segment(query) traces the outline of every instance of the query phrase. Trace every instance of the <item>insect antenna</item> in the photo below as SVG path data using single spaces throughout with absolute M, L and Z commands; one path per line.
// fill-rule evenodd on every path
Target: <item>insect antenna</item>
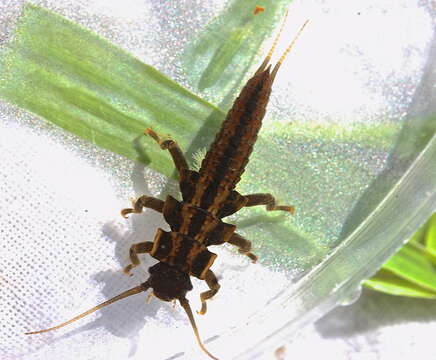
M 128 290 L 96 306 L 73 318 L 56 326 L 47 329 L 25 333 L 25 335 L 30 335 L 42 333 L 57 329 L 63 327 L 84 317 L 96 311 L 117 301 L 125 298 L 142 292 L 147 290 L 151 286 L 146 282 L 138 286 Z
M 294 37 L 290 44 L 286 49 L 275 66 L 274 66 L 273 70 L 271 74 L 273 80 L 275 76 L 284 60 L 289 53 L 293 47 L 295 43 L 303 31 L 306 25 L 308 24 L 309 20 L 306 20 L 302 26 L 300 28 L 298 32 Z
M 208 356 L 215 360 L 218 360 L 218 358 L 214 357 L 205 347 L 200 338 L 199 332 L 197 327 L 195 321 L 189 302 L 186 298 L 180 298 L 179 300 L 181 305 L 184 309 L 188 317 L 194 332 L 195 336 L 200 347 Z
M 285 25 L 288 14 L 288 9 L 286 12 L 278 33 L 275 38 L 271 47 L 268 53 L 263 62 L 258 69 L 255 74 L 257 74 L 263 71 L 266 67 L 271 59 L 272 56 L 280 38 Z

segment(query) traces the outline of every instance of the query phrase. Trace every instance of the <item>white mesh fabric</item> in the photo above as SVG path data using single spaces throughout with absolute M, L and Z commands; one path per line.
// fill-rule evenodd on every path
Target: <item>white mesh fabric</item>
M 0 102 L 0 360 L 84 359 L 89 360 L 206 358 L 198 349 L 185 315 L 179 308 L 152 298 L 150 305 L 146 303 L 147 293 L 132 297 L 57 331 L 39 335 L 27 336 L 23 332 L 38 330 L 58 324 L 138 284 L 147 278 L 146 268 L 152 263 L 149 257 L 141 257 L 143 265 L 135 270 L 133 278 L 122 274 L 121 270 L 128 262 L 128 249 L 132 243 L 152 239 L 157 226 L 165 226 L 160 215 L 152 211 L 123 220 L 119 214 L 120 209 L 129 205 L 129 197 L 145 194 L 157 196 L 166 185 L 163 177 L 121 157 L 95 147 L 10 105 Z M 408 104 L 392 104 L 399 96 L 387 100 L 383 80 L 392 77 L 392 69 L 405 68 L 400 83 L 417 78 L 427 37 L 420 35 L 426 23 L 415 20 L 410 39 L 411 49 L 398 45 L 399 53 L 415 54 L 403 68 L 403 56 L 387 56 L 388 49 L 377 49 L 377 43 L 369 39 L 367 29 L 372 20 L 362 16 L 361 33 L 349 32 L 350 20 L 336 23 L 326 53 L 333 67 L 326 71 L 324 66 L 319 66 L 319 57 L 311 57 L 312 64 L 304 63 L 312 76 L 302 70 L 292 81 L 300 91 L 276 93 L 272 100 L 284 109 L 271 107 L 271 112 L 284 112 L 286 122 L 292 117 L 311 120 L 327 113 L 326 118 L 357 122 L 372 117 L 364 111 L 384 111 L 392 118 Z M 224 2 L 163 2 L 159 0 L 127 0 L 122 2 L 102 0 L 43 0 L 34 2 L 56 11 L 93 30 L 179 81 L 184 81 L 174 60 L 188 40 L 187 34 L 191 35 L 211 17 L 204 16 L 202 25 L 190 13 L 191 9 L 206 6 L 222 8 Z M 212 250 L 220 255 L 213 266 L 222 286 L 220 293 L 211 303 L 208 314 L 197 319 L 203 340 L 246 322 L 250 315 L 263 308 L 271 298 L 290 285 L 285 273 L 251 265 L 244 257 L 230 253 L 221 247 Z M 369 63 L 380 65 L 373 70 L 381 81 L 368 85 L 365 71 L 357 74 L 358 82 L 337 59 L 336 53 L 359 53 L 363 49 L 374 57 Z M 392 3 L 378 1 L 368 5 L 379 29 L 389 29 L 382 35 L 397 38 L 397 30 L 404 29 L 403 17 L 393 16 L 394 23 L 384 22 L 393 7 Z M 0 44 L 4 43 L 10 36 L 24 1 L 0 1 Z M 250 334 L 241 331 L 216 353 L 213 344 L 208 349 L 224 358 L 230 358 Z M 410 6 L 413 19 L 425 19 L 423 7 L 408 1 L 396 2 L 398 8 Z M 333 14 L 333 20 L 348 19 L 347 12 L 355 14 L 362 5 L 350 2 L 349 8 L 340 7 L 340 14 Z M 194 280 L 194 290 L 189 297 L 194 310 L 199 308 L 198 293 L 205 290 L 205 284 Z M 325 31 L 326 23 L 313 21 L 312 30 L 305 35 L 317 36 Z M 178 21 L 191 30 L 185 32 L 170 31 Z M 351 46 L 338 49 L 344 37 Z M 351 101 L 340 101 L 341 97 L 347 96 L 351 89 Z M 290 79 L 277 80 L 277 89 Z M 335 78 L 343 72 L 351 78 Z M 308 5 L 319 9 L 319 1 Z M 366 107 L 362 113 L 358 108 L 364 103 Z M 289 59 L 288 66 L 297 66 Z M 162 22 L 153 22 L 157 16 Z M 211 14 L 209 7 L 204 13 Z
M 124 220 L 119 213 L 120 209 L 129 205 L 128 196 L 143 194 L 159 195 L 165 183 L 163 177 L 140 166 L 88 144 L 12 106 L 2 105 L 1 109 L 0 146 L 1 162 L 0 233 L 1 239 L 0 264 L 0 324 L 0 359 L 118 359 L 169 358 L 175 354 L 188 351 L 199 352 L 185 315 L 179 307 L 153 299 L 148 305 L 147 294 L 137 295 L 102 310 L 62 329 L 38 335 L 23 335 L 27 331 L 35 331 L 56 325 L 144 281 L 148 276 L 146 269 L 155 261 L 145 255 L 141 257 L 142 265 L 133 271 L 136 276 L 128 277 L 120 271 L 128 262 L 128 250 L 132 243 L 153 239 L 157 226 L 166 228 L 161 215 L 151 210 Z M 212 250 L 220 255 L 214 265 L 214 270 L 226 291 L 220 292 L 220 301 L 213 299 L 213 309 L 204 317 L 196 316 L 204 340 L 242 321 L 284 286 L 287 277 L 258 266 L 252 266 L 246 258 L 222 248 Z M 194 289 L 189 296 L 193 309 L 199 309 L 199 292 L 205 290 L 205 284 L 193 279 Z M 248 299 L 243 307 L 228 308 L 241 294 Z M 261 290 L 254 299 L 250 297 L 250 291 Z

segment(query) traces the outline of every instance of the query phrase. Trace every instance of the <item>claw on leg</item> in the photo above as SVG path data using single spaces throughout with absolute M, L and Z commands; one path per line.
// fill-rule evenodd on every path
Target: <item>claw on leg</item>
M 154 295 L 153 291 L 149 293 L 147 297 L 146 302 L 148 304 L 150 304 L 152 300 Z
M 172 157 L 176 167 L 179 173 L 184 169 L 189 169 L 188 164 L 180 148 L 176 142 L 170 139 L 161 139 L 157 133 L 150 128 L 148 128 L 143 132 L 153 138 L 159 145 L 162 150 L 168 150 Z
M 132 208 L 126 208 L 121 210 L 121 216 L 126 219 L 128 218 L 128 214 L 134 213 L 134 209 Z
M 267 211 L 285 211 L 294 214 L 295 210 L 294 206 L 286 205 L 276 205 L 275 198 L 271 194 L 267 193 L 260 193 L 256 194 L 245 195 L 243 196 L 248 200 L 245 206 L 249 207 L 252 206 L 265 205 Z
M 205 280 L 210 289 L 210 290 L 203 292 L 200 294 L 200 298 L 202 305 L 200 311 L 197 311 L 198 314 L 203 315 L 207 312 L 207 307 L 206 300 L 207 300 L 212 297 L 217 293 L 220 288 L 220 284 L 219 284 L 217 279 L 213 272 L 209 269 L 206 274 L 206 276 Z
M 130 271 L 136 266 L 138 265 L 136 265 L 130 264 L 126 266 L 123 270 L 124 274 L 128 275 L 129 276 L 133 276 L 133 275 Z
M 234 233 L 228 242 L 229 243 L 238 247 L 240 253 L 245 255 L 251 259 L 253 263 L 256 263 L 258 258 L 256 255 L 250 252 L 251 248 L 251 241 L 247 240 L 238 234 Z
M 132 201 L 132 208 L 126 208 L 121 210 L 121 215 L 125 218 L 127 218 L 127 215 L 131 213 L 140 213 L 142 212 L 144 208 L 149 208 L 159 212 L 162 212 L 164 204 L 164 201 L 161 200 L 156 198 L 145 195 L 144 195 L 135 200 Z
M 138 243 L 131 246 L 129 254 L 132 263 L 126 266 L 123 270 L 124 273 L 131 276 L 133 275 L 130 272 L 132 269 L 140 264 L 140 262 L 137 254 L 148 253 L 152 250 L 153 246 L 153 242 L 147 242 Z

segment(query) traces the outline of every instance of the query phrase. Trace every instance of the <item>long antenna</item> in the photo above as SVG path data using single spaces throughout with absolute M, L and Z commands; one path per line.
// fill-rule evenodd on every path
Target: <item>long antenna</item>
M 96 311 L 117 301 L 122 299 L 142 292 L 147 290 L 151 286 L 146 282 L 136 287 L 131 289 L 130 289 L 96 306 L 73 318 L 56 326 L 47 329 L 25 333 L 25 335 L 30 335 L 42 333 L 54 330 L 63 327 L 84 317 Z
M 279 31 L 275 38 L 271 47 L 268 53 L 263 62 L 256 72 L 255 74 L 257 74 L 264 70 L 271 59 L 273 53 L 277 45 L 285 25 L 288 14 L 288 10 L 286 10 L 285 15 L 283 20 Z
M 308 24 L 309 20 L 306 20 L 304 24 L 301 27 L 298 32 L 295 36 L 290 44 L 284 52 L 275 66 L 271 74 L 271 78 L 272 76 L 273 80 L 278 70 L 285 59 L 293 47 L 295 43 L 303 31 L 303 30 L 307 24 Z
M 179 300 L 181 305 L 184 309 L 187 314 L 188 317 L 194 332 L 195 336 L 200 347 L 208 356 L 215 360 L 219 360 L 219 359 L 213 356 L 205 347 L 200 338 L 200 337 L 191 308 L 189 304 L 189 301 L 185 298 L 179 298 Z

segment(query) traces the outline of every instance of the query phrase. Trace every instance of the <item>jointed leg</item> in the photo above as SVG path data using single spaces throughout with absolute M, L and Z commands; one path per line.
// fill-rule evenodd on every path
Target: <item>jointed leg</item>
M 206 276 L 205 280 L 210 289 L 210 290 L 201 293 L 200 296 L 201 302 L 202 304 L 201 309 L 198 313 L 202 315 L 206 313 L 207 309 L 206 300 L 212 297 L 217 293 L 220 288 L 220 284 L 219 284 L 217 279 L 213 272 L 209 269 L 206 274 Z
M 132 201 L 132 207 L 134 208 L 126 208 L 121 210 L 121 215 L 125 218 L 127 218 L 126 214 L 135 213 L 141 213 L 144 207 L 145 208 L 150 208 L 156 211 L 161 212 L 162 212 L 164 204 L 164 201 L 156 198 L 144 195 L 140 197 L 135 201 Z
M 250 252 L 251 248 L 251 242 L 236 233 L 234 233 L 228 242 L 229 243 L 238 247 L 240 253 L 245 255 L 249 257 L 252 261 L 254 264 L 257 260 L 257 256 Z
M 174 162 L 177 169 L 180 172 L 183 168 L 187 169 L 189 168 L 186 160 L 180 148 L 175 141 L 168 139 L 162 140 L 157 133 L 152 130 L 151 128 L 147 128 L 144 133 L 150 136 L 160 145 L 161 149 L 165 150 L 169 150 Z
M 248 201 L 245 206 L 249 206 L 266 205 L 266 210 L 269 211 L 274 211 L 276 210 L 285 211 L 289 212 L 293 214 L 295 210 L 296 209 L 292 206 L 287 206 L 277 205 L 276 206 L 274 197 L 271 194 L 267 193 L 259 193 L 255 194 L 245 195 L 244 196 Z
M 129 274 L 130 274 L 130 270 L 139 265 L 140 263 L 137 254 L 144 253 L 148 253 L 152 250 L 153 246 L 153 242 L 150 242 L 146 241 L 148 242 L 136 243 L 138 244 L 133 244 L 130 249 L 130 257 L 132 264 L 129 265 L 124 268 L 124 273 Z

